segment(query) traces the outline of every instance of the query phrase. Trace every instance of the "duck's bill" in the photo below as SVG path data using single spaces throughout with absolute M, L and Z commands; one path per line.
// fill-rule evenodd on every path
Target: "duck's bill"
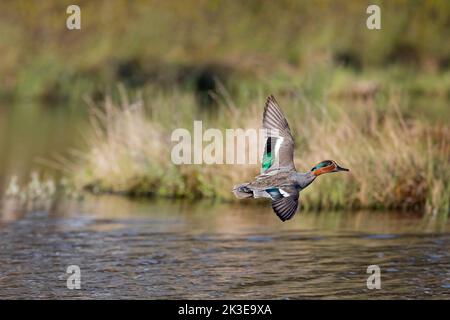
M 336 171 L 351 171 L 349 169 L 342 167 L 338 165 L 336 169 L 338 170 Z

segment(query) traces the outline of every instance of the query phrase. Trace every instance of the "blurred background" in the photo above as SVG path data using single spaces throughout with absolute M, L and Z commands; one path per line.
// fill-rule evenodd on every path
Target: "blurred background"
M 416 209 L 448 207 L 450 63 L 450 2 L 443 0 L 421 1 L 248 1 L 241 3 L 230 1 L 115 1 L 78 1 L 81 11 L 81 30 L 67 30 L 66 25 L 68 1 L 16 1 L 0 3 L 0 155 L 0 189 L 7 190 L 14 175 L 19 186 L 29 183 L 31 172 L 58 181 L 63 175 L 78 187 L 132 194 L 159 194 L 172 196 L 230 198 L 229 189 L 239 178 L 250 178 L 257 172 L 257 168 L 223 166 L 219 168 L 182 168 L 169 165 L 170 131 L 178 127 L 191 128 L 193 119 L 203 119 L 209 126 L 223 128 L 258 127 L 265 97 L 274 94 L 289 117 L 298 142 L 297 162 L 300 169 L 306 170 L 323 158 L 333 158 L 348 166 L 362 180 L 348 179 L 310 202 L 317 207 L 406 207 Z M 382 30 L 368 30 L 366 9 L 371 3 L 381 6 Z M 139 109 L 126 116 L 124 109 L 134 109 Z M 224 191 L 218 186 L 229 185 Z
M 319 298 L 338 299 L 449 298 L 450 232 L 450 0 L 329 1 L 325 0 L 233 1 L 216 0 L 152 1 L 124 0 L 34 1 L 0 1 L 0 298 L 151 298 L 262 299 Z M 236 201 L 231 192 L 233 185 L 253 179 L 259 172 L 257 165 L 174 165 L 170 160 L 172 130 L 179 128 L 193 129 L 193 120 L 203 120 L 203 128 L 260 128 L 265 97 L 275 94 L 296 139 L 295 163 L 298 171 L 306 171 L 323 159 L 333 159 L 352 171 L 348 174 L 335 174 L 319 178 L 301 194 L 301 210 L 290 222 L 280 223 L 267 201 Z M 66 267 L 75 264 L 82 269 L 82 290 L 68 290 Z M 367 265 L 380 265 L 383 291 L 367 289 Z M 81 30 L 66 29 L 66 8 L 73 3 L 81 8 Z M 366 8 L 373 3 L 381 8 L 381 30 L 368 30 Z

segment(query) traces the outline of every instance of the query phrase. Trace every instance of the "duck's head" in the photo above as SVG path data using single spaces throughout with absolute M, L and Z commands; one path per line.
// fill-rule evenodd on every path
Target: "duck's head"
M 337 172 L 342 171 L 349 171 L 349 169 L 341 167 L 335 161 L 331 160 L 326 160 L 319 163 L 311 169 L 311 173 L 312 171 L 315 176 L 318 176 L 325 173 Z

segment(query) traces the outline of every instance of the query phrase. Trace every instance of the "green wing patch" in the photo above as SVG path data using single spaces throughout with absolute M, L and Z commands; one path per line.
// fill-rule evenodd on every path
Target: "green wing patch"
M 274 161 L 275 155 L 276 157 L 274 148 L 277 140 L 277 138 L 269 136 L 266 141 L 266 143 L 262 161 L 262 171 L 264 172 L 269 169 L 272 165 Z
M 262 167 L 263 171 L 266 171 L 272 165 L 273 161 L 272 153 L 270 152 L 263 154 Z

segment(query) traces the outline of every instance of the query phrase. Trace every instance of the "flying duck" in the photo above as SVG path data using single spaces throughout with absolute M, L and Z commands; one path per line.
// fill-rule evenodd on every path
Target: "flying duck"
M 350 170 L 339 166 L 334 160 L 325 160 L 317 164 L 308 172 L 298 172 L 294 165 L 294 140 L 290 130 L 289 125 L 275 98 L 272 94 L 267 99 L 264 110 L 263 119 L 263 129 L 265 129 L 266 135 L 265 147 L 262 159 L 261 174 L 256 177 L 255 180 L 249 183 L 244 183 L 234 187 L 233 192 L 237 198 L 268 198 L 272 200 L 272 207 L 277 216 L 283 221 L 291 219 L 295 214 L 299 205 L 299 192 L 304 189 L 314 181 L 321 174 Z

